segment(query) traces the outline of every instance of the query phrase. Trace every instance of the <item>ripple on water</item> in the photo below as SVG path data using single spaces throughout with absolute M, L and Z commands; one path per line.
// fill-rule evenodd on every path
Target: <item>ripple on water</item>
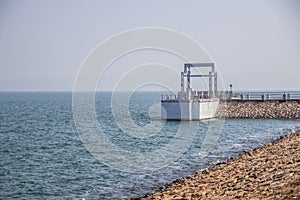
M 63 199 L 67 198 L 76 199 L 92 199 L 104 197 L 111 198 L 130 197 L 144 194 L 164 184 L 169 183 L 177 179 L 218 163 L 249 149 L 255 148 L 282 135 L 300 128 L 299 120 L 226 120 L 220 138 L 206 158 L 200 158 L 199 153 L 210 121 L 201 123 L 196 136 L 185 154 L 169 166 L 158 171 L 139 174 L 120 172 L 112 169 L 98 161 L 88 152 L 76 133 L 72 115 L 72 98 L 71 93 L 0 93 L 0 186 L 1 190 L 0 199 L 14 198 L 39 199 Z M 161 133 L 146 140 L 139 140 L 124 134 L 114 122 L 112 113 L 110 111 L 110 93 L 97 93 L 96 98 L 96 110 L 100 124 L 111 141 L 125 149 L 137 152 L 148 152 L 164 146 L 173 139 L 180 122 L 167 122 Z M 149 108 L 153 105 L 160 102 L 161 94 L 148 92 L 133 98 L 130 107 L 133 120 L 138 124 L 143 125 L 149 123 Z

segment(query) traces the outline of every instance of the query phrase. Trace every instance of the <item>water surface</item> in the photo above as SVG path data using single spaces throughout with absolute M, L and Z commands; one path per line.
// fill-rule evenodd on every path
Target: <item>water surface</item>
M 209 167 L 218 162 L 223 161 L 244 151 L 258 147 L 274 139 L 300 128 L 299 120 L 269 120 L 251 119 L 247 120 L 231 119 L 225 121 L 220 135 L 211 152 L 203 159 L 199 153 L 208 128 L 217 120 L 208 120 L 201 122 L 183 122 L 186 127 L 197 124 L 197 133 L 189 148 L 177 161 L 166 167 L 157 171 L 142 174 L 122 172 L 115 170 L 95 159 L 87 150 L 77 134 L 73 119 L 72 108 L 72 94 L 68 92 L 37 93 L 23 92 L 1 92 L 0 97 L 0 141 L 1 145 L 0 152 L 0 199 L 20 198 L 51 199 L 63 198 L 78 199 L 94 199 L 103 197 L 110 198 L 120 198 L 126 196 L 132 197 L 145 194 L 155 188 L 181 177 L 189 175 L 199 170 Z M 107 136 L 113 143 L 128 151 L 141 152 L 150 152 L 167 144 L 174 138 L 180 122 L 169 121 L 163 122 L 152 116 L 152 120 L 158 120 L 157 123 L 163 123 L 163 129 L 158 133 L 146 139 L 135 138 L 123 133 L 114 121 L 114 117 L 111 111 L 111 93 L 105 92 L 96 94 L 96 112 L 99 123 Z M 161 92 L 141 92 L 136 94 L 131 98 L 129 107 L 132 120 L 141 127 L 150 123 L 149 108 L 160 102 Z

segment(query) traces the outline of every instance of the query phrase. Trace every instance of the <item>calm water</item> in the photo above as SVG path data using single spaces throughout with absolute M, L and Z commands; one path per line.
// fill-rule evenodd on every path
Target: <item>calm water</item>
M 212 151 L 204 158 L 199 157 L 199 152 L 209 126 L 214 124 L 218 120 L 208 120 L 200 123 L 196 122 L 184 122 L 184 126 L 198 125 L 197 133 L 186 152 L 175 162 L 169 166 L 154 172 L 142 173 L 132 173 L 122 172 L 112 169 L 94 158 L 87 150 L 77 134 L 73 119 L 72 108 L 72 93 L 0 93 L 0 141 L 1 145 L 0 152 L 0 199 L 24 198 L 29 199 L 47 199 L 68 198 L 73 199 L 120 198 L 126 196 L 132 197 L 145 194 L 155 188 L 181 177 L 186 176 L 224 160 L 237 155 L 243 151 L 255 148 L 283 135 L 300 128 L 300 120 L 226 120 L 219 138 Z M 96 98 L 96 111 L 99 122 L 107 137 L 115 144 L 130 151 L 141 152 L 152 151 L 165 145 L 172 139 L 178 128 L 180 122 L 160 122 L 158 113 L 154 106 L 152 118 L 157 123 L 162 123 L 163 129 L 155 135 L 147 139 L 134 138 L 122 132 L 115 122 L 110 107 L 110 93 L 97 93 Z M 157 92 L 136 93 L 131 99 L 129 108 L 132 119 L 140 126 L 144 126 L 150 122 L 149 109 L 152 105 L 160 102 L 161 93 Z

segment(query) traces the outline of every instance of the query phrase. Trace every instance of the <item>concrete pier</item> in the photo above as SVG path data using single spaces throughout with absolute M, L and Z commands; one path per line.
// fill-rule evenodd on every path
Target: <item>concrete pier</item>
M 208 119 L 213 118 L 215 114 L 218 107 L 219 101 L 219 99 L 209 99 L 205 100 L 201 100 L 179 101 L 174 101 L 170 100 L 164 101 L 161 102 L 161 119 L 166 120 L 197 120 Z
M 185 63 L 183 72 L 181 72 L 181 91 L 179 91 L 177 95 L 162 95 L 161 104 L 161 120 L 198 120 L 214 118 L 220 99 L 217 96 L 217 74 L 214 63 Z M 209 80 L 209 86 L 208 91 L 194 91 L 191 86 L 191 78 L 202 78 L 206 76 Z M 196 67 L 203 67 L 212 69 L 208 74 L 192 74 L 191 68 L 195 68 Z M 186 90 L 185 87 L 185 77 L 186 79 Z M 174 98 L 171 97 L 174 96 Z

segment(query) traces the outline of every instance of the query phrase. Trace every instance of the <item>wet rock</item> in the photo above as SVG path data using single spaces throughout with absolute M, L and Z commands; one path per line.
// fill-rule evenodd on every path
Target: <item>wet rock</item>
M 278 102 L 268 101 L 262 102 L 250 101 L 246 102 L 242 101 L 232 101 L 230 102 L 221 102 L 216 113 L 216 117 L 221 118 L 250 118 L 273 119 L 300 119 L 300 101 Z
M 278 199 L 300 199 L 300 131 L 294 133 L 281 138 L 264 146 L 243 154 L 236 158 L 227 161 L 228 162 L 200 172 L 191 177 L 178 180 L 163 191 L 158 191 L 151 196 L 148 196 L 143 199 Z

